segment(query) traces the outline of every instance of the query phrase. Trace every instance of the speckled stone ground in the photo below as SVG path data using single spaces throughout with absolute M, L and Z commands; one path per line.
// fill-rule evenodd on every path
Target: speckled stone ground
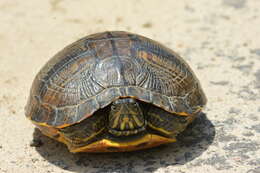
M 154 172 L 161 173 L 201 173 L 205 172 L 250 173 L 260 173 L 260 167 L 260 27 L 260 0 L 164 0 L 123 1 L 117 0 L 104 1 L 98 0 L 79 1 L 63 0 L 29 0 L 25 1 L 13 0 L 1 0 L 0 5 L 0 137 L 0 172 L 7 173 L 19 172 L 48 173 L 55 172 L 100 173 L 111 172 L 122 173 Z M 124 30 L 141 34 L 161 42 L 181 54 L 191 66 L 199 78 L 208 98 L 208 105 L 204 112 L 179 138 L 179 142 L 153 149 L 129 153 L 99 154 L 70 154 L 65 146 L 41 135 L 24 116 L 24 108 L 32 81 L 37 72 L 49 58 L 66 45 L 88 34 L 107 30 Z M 34 139 L 40 139 L 43 145 L 39 147 L 31 147 L 29 142 Z

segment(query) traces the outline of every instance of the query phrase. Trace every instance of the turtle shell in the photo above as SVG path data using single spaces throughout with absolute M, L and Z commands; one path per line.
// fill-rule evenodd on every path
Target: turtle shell
M 201 110 L 206 103 L 206 98 L 202 90 L 198 80 L 187 63 L 177 54 L 173 51 L 157 42 L 142 36 L 126 32 L 118 31 L 95 34 L 85 37 L 71 44 L 55 55 L 40 71 L 35 78 L 30 92 L 30 96 L 26 108 L 26 116 L 34 122 L 38 124 L 60 128 L 68 126 L 79 122 L 91 116 L 94 112 L 107 106 L 113 101 L 119 98 L 127 97 L 131 97 L 144 102 L 150 103 L 167 111 L 181 115 L 189 116 Z

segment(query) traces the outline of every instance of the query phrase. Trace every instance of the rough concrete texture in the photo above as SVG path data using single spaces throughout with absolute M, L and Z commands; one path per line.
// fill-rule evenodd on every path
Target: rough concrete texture
M 98 0 L 79 1 L 63 0 L 28 0 L 24 1 L 14 0 L 1 0 L 0 5 L 0 123 L 0 173 L 26 172 L 39 173 L 84 172 L 99 173 L 111 172 L 124 173 L 152 172 L 163 173 L 202 173 L 206 172 L 249 173 L 260 173 L 260 167 L 260 27 L 260 0 L 164 0 L 123 1 L 117 0 L 104 1 Z M 159 41 L 178 52 L 191 66 L 200 80 L 208 99 L 208 105 L 204 112 L 179 138 L 179 142 L 156 148 L 142 151 L 127 153 L 101 154 L 70 154 L 64 145 L 54 141 L 40 134 L 24 116 L 24 107 L 26 103 L 33 78 L 46 61 L 66 45 L 86 35 L 107 30 L 124 30 L 140 34 Z M 34 148 L 29 144 L 33 139 L 39 142 Z

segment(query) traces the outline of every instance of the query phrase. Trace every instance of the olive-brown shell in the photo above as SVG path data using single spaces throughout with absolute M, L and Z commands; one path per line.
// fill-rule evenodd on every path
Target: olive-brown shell
M 26 116 L 36 123 L 43 125 L 58 127 L 64 127 L 81 121 L 92 115 L 97 110 L 105 107 L 115 100 L 122 97 L 132 97 L 159 107 L 169 112 L 189 115 L 193 114 L 202 108 L 206 103 L 206 98 L 202 90 L 199 82 L 189 66 L 181 57 L 171 50 L 152 40 L 139 35 L 126 32 L 115 31 L 95 34 L 85 37 L 74 43 L 66 47 L 52 58 L 40 71 L 34 80 L 26 108 Z

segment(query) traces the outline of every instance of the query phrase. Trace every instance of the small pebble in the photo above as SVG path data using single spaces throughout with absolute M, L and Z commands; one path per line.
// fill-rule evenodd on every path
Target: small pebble
M 149 22 L 146 23 L 142 25 L 144 28 L 151 28 L 152 26 L 153 25 Z

